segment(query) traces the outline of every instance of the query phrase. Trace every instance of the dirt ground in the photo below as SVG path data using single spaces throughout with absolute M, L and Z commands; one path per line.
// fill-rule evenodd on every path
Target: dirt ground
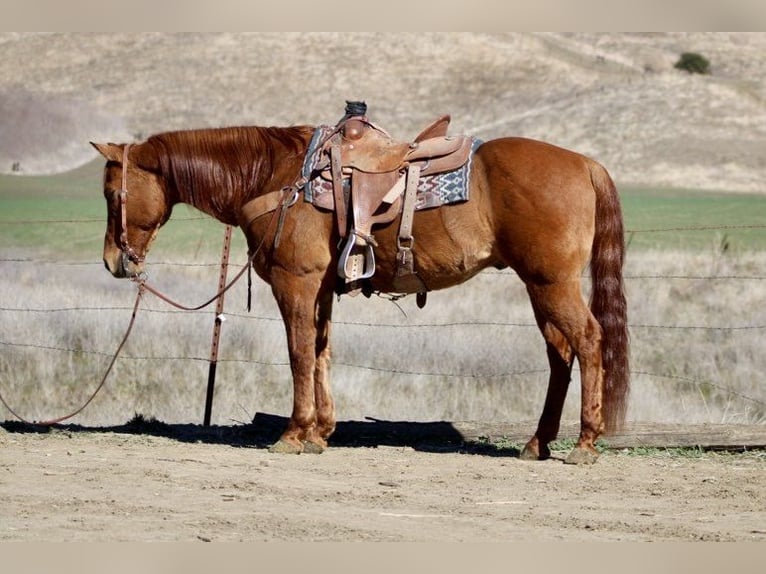
M 116 430 L 60 427 L 44 431 L 6 422 L 0 429 L 0 541 L 492 541 L 603 540 L 646 541 L 766 541 L 766 455 L 762 450 L 742 454 L 702 453 L 692 457 L 663 451 L 639 455 L 607 450 L 594 466 L 576 467 L 562 464 L 563 451 L 547 462 L 520 462 L 514 448 L 455 448 L 444 444 L 429 448 L 383 444 L 371 446 L 334 446 L 321 455 L 280 455 L 268 453 L 265 441 L 223 430 L 181 432 L 148 426 L 135 433 L 126 426 Z

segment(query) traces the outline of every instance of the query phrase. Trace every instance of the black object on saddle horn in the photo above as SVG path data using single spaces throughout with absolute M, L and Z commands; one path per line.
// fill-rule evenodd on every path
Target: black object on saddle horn
M 343 119 L 345 119 L 356 116 L 362 116 L 366 115 L 367 110 L 367 106 L 366 102 L 362 101 L 350 101 L 346 101 L 345 115 Z

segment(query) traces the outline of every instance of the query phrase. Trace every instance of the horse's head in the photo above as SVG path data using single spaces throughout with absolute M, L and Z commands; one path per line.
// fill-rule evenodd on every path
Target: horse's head
M 171 209 L 163 179 L 159 174 L 159 164 L 152 146 L 145 144 L 99 144 L 90 142 L 107 160 L 104 172 L 104 195 L 106 200 L 108 216 L 104 245 L 103 260 L 108 270 L 116 277 L 120 278 L 137 276 L 142 273 L 146 254 L 159 229 L 170 217 Z

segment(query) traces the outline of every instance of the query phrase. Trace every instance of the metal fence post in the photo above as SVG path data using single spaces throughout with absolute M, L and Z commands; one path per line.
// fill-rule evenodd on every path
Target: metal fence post
M 232 230 L 232 226 L 227 225 L 225 231 L 218 287 L 220 294 L 217 301 L 215 315 L 212 340 L 205 407 L 203 425 L 210 426 L 217 362 L 219 343 L 222 324 L 225 319 L 223 314 L 224 304 L 224 295 L 223 290 L 226 285 Z

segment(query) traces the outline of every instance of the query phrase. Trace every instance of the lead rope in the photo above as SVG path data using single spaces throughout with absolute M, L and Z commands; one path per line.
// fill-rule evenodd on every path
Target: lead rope
M 142 295 L 144 290 L 143 285 L 139 284 L 137 293 L 130 321 L 128 327 L 109 364 L 99 384 L 84 404 L 76 410 L 70 414 L 53 419 L 39 422 L 34 421 L 30 421 L 19 415 L 8 403 L 0 391 L 0 401 L 10 413 L 22 422 L 32 425 L 47 426 L 51 426 L 66 420 L 72 418 L 84 410 L 94 399 L 103 387 L 115 364 L 131 332 L 134 325 Z
M 187 306 L 175 301 L 147 283 L 147 279 L 145 275 L 138 276 L 132 279 L 138 286 L 136 298 L 128 327 L 106 371 L 97 387 L 84 404 L 72 413 L 54 419 L 38 422 L 28 420 L 17 413 L 9 404 L 0 391 L 0 403 L 17 419 L 26 424 L 42 426 L 51 426 L 74 417 L 81 412 L 92 402 L 103 387 L 133 328 L 141 299 L 145 291 L 149 291 L 172 306 L 183 310 L 194 311 L 202 309 L 218 299 L 236 283 L 251 267 L 256 255 L 260 252 L 268 235 L 269 229 L 275 222 L 280 214 L 295 202 L 285 203 L 285 198 L 293 198 L 286 193 L 280 204 L 280 208 L 275 211 L 260 242 L 254 251 L 249 254 L 247 262 L 232 280 L 226 286 L 221 289 L 210 299 L 198 306 Z M 248 312 L 250 307 L 250 294 L 251 278 L 248 272 Z M 294 191 L 291 187 L 286 188 L 285 192 Z
M 0 390 L 0 403 L 15 417 L 20 421 L 29 425 L 50 426 L 72 418 L 84 410 L 94 399 L 104 386 L 118 358 L 132 331 L 142 297 L 145 291 L 149 291 L 168 303 L 183 310 L 198 310 L 205 307 L 223 295 L 244 273 L 251 265 L 255 255 L 263 245 L 263 239 L 254 253 L 248 258 L 248 262 L 232 281 L 209 300 L 201 305 L 194 307 L 186 306 L 176 302 L 146 283 L 146 277 L 138 277 L 134 279 L 138 286 L 136 298 L 128 327 L 103 376 L 96 388 L 83 405 L 69 414 L 53 419 L 42 421 L 31 421 L 17 413 L 10 405 Z
M 231 282 L 222 289 L 213 297 L 201 305 L 194 307 L 186 306 L 176 302 L 146 283 L 146 277 L 138 277 L 134 279 L 138 286 L 136 298 L 128 327 L 111 360 L 99 384 L 83 405 L 69 414 L 53 419 L 42 421 L 31 421 L 18 414 L 10 405 L 0 390 L 0 403 L 15 417 L 21 422 L 32 425 L 45 426 L 50 426 L 72 418 L 84 410 L 95 398 L 105 384 L 134 326 L 141 299 L 145 291 L 149 291 L 168 303 L 180 309 L 187 310 L 200 310 L 219 298 L 238 280 L 251 265 L 255 255 L 263 245 L 263 239 L 254 253 L 249 257 L 248 261 Z
M 275 222 L 280 213 L 282 207 L 286 208 L 290 205 L 280 205 L 280 209 L 278 209 L 274 212 L 266 230 L 263 235 L 260 242 L 254 251 L 249 254 L 247 262 L 245 264 L 229 283 L 222 288 L 212 297 L 200 305 L 194 306 L 189 306 L 179 303 L 149 284 L 145 276 L 139 276 L 134 279 L 142 287 L 167 303 L 181 310 L 192 311 L 200 310 L 206 307 L 215 301 L 225 293 L 248 271 L 248 312 L 250 309 L 250 301 L 251 297 L 250 290 L 252 283 L 251 276 L 249 271 L 256 256 L 263 247 L 265 241 L 271 227 Z

